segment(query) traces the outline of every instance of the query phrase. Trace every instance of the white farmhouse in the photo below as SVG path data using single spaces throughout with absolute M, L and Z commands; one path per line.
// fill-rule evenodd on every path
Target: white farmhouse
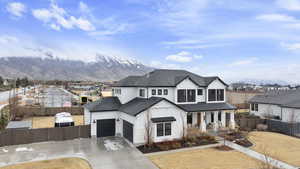
M 225 102 L 227 85 L 219 77 L 203 77 L 184 70 L 171 70 L 159 69 L 142 76 L 130 76 L 115 83 L 113 87 L 113 97 L 109 97 L 103 98 L 95 102 L 90 103 L 85 106 L 85 124 L 91 124 L 91 135 L 95 137 L 99 137 L 120 135 L 126 138 L 135 144 L 144 144 L 149 136 L 153 142 L 157 142 L 182 138 L 183 134 L 187 127 L 195 127 L 204 132 L 210 128 L 216 130 L 220 128 L 229 127 L 234 128 L 235 124 L 234 119 L 234 110 L 237 108 Z
M 264 94 L 255 96 L 249 100 L 250 106 L 250 113 L 257 115 L 264 118 L 269 118 L 279 120 L 283 122 L 300 122 L 300 90 L 288 90 L 284 91 L 271 91 Z

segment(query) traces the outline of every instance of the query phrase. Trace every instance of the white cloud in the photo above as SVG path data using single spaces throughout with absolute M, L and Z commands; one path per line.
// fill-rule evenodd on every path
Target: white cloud
M 90 14 L 91 12 L 88 6 L 88 5 L 81 1 L 79 3 L 79 8 L 80 12 L 87 14 Z
M 300 48 L 300 43 L 286 43 L 282 42 L 280 43 L 281 47 L 282 47 L 288 50 L 299 50 Z
M 182 63 L 186 62 L 190 62 L 194 59 L 200 59 L 204 57 L 201 55 L 196 55 L 186 51 L 183 51 L 176 54 L 170 55 L 169 54 L 166 58 L 166 60 L 168 60 L 178 62 L 182 62 Z
M 300 10 L 300 0 L 277 0 L 276 3 L 279 7 L 287 10 L 296 11 Z
M 3 44 L 15 43 L 19 41 L 18 38 L 17 38 L 13 36 L 6 35 L 2 35 L 1 37 L 0 35 L 0 43 Z
M 251 64 L 257 61 L 259 59 L 256 57 L 249 57 L 249 58 L 242 60 L 238 60 L 230 64 L 229 66 L 242 66 Z
M 26 11 L 27 10 L 25 5 L 23 3 L 17 2 L 14 2 L 7 4 L 6 9 L 9 13 L 16 17 L 22 17 L 23 15 Z
M 179 69 L 183 68 L 181 66 L 177 64 L 163 63 L 159 61 L 155 60 L 157 61 L 151 61 L 149 65 L 151 67 L 157 68 L 168 69 Z
M 295 22 L 298 20 L 292 16 L 287 15 L 283 14 L 262 14 L 264 15 L 260 15 L 256 17 L 256 19 L 261 20 L 272 22 L 274 21 L 281 22 Z
M 201 43 L 204 41 L 189 39 L 181 39 L 183 40 L 173 41 L 166 41 L 161 43 L 161 44 L 166 45 L 180 45 L 195 44 Z
M 95 29 L 94 25 L 87 19 L 85 18 L 79 17 L 77 18 L 74 16 L 69 15 L 64 9 L 59 7 L 55 2 L 56 1 L 51 1 L 50 8 L 48 9 L 42 8 L 44 9 L 36 9 L 32 11 L 33 16 L 39 20 L 40 20 L 49 25 L 52 29 L 56 30 L 60 30 L 61 27 L 67 29 L 73 29 L 77 27 L 78 28 L 84 31 L 94 31 Z

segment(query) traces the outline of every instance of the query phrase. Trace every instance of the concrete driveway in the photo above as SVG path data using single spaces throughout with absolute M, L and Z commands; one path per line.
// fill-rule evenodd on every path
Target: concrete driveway
M 88 139 L 80 139 L 64 141 L 54 142 L 47 142 L 5 147 L 0 147 L 0 167 L 2 166 L 25 162 L 60 158 L 65 157 L 79 157 L 88 160 L 91 165 L 93 169 L 158 169 L 155 165 L 133 146 L 122 138 L 116 137 L 106 137 L 108 138 L 94 139 L 96 138 Z

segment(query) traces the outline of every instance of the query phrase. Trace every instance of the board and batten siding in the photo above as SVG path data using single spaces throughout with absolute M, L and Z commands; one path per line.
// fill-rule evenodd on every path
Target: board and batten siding
M 226 85 L 225 85 L 218 79 L 215 80 L 208 85 L 206 92 L 206 102 L 209 103 L 215 103 L 226 102 L 226 87 L 227 89 Z M 211 89 L 224 89 L 224 101 L 208 101 L 208 90 Z
M 145 137 L 146 139 L 146 130 L 147 114 L 148 113 L 150 114 L 149 118 L 166 117 L 171 116 L 175 118 L 177 120 L 172 122 L 172 132 L 171 136 L 167 136 L 157 137 L 156 132 L 156 123 L 152 123 L 152 140 L 155 142 L 159 142 L 168 140 L 179 139 L 182 137 L 183 123 L 186 127 L 187 124 L 186 119 L 186 112 L 185 112 L 172 104 L 164 100 L 156 104 L 147 110 L 143 112 L 136 116 L 135 122 L 134 125 L 134 131 L 133 142 L 136 144 L 142 144 L 146 142 Z
M 269 114 L 269 115 L 282 117 L 281 111 L 282 111 L 280 106 L 276 105 L 268 104 L 258 104 L 258 111 L 252 111 L 251 106 L 250 109 L 250 113 L 255 114 L 255 115 L 263 117 L 264 116 Z
M 172 102 L 175 102 L 174 95 L 174 89 L 175 91 L 174 87 L 149 87 L 148 90 L 148 95 L 149 99 L 151 97 L 161 97 L 166 99 Z M 158 95 L 158 89 L 161 89 L 162 91 L 162 95 Z M 168 90 L 168 94 L 166 95 L 164 95 L 164 89 L 167 89 Z M 152 89 L 156 90 L 156 95 L 152 95 Z

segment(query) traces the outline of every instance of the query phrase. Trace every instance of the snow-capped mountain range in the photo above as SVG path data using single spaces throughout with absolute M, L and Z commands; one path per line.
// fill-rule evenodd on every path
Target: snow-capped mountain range
M 105 81 L 111 81 L 118 80 L 125 77 L 129 75 L 141 75 L 146 73 L 152 70 L 152 68 L 144 65 L 136 60 L 130 59 L 125 59 L 117 57 L 98 54 L 97 53 L 95 61 L 91 62 L 87 62 L 76 60 L 71 60 L 59 59 L 55 57 L 0 57 L 0 76 L 7 78 L 27 77 L 31 79 L 46 80 L 52 80 L 56 79 L 61 80 L 82 80 Z

